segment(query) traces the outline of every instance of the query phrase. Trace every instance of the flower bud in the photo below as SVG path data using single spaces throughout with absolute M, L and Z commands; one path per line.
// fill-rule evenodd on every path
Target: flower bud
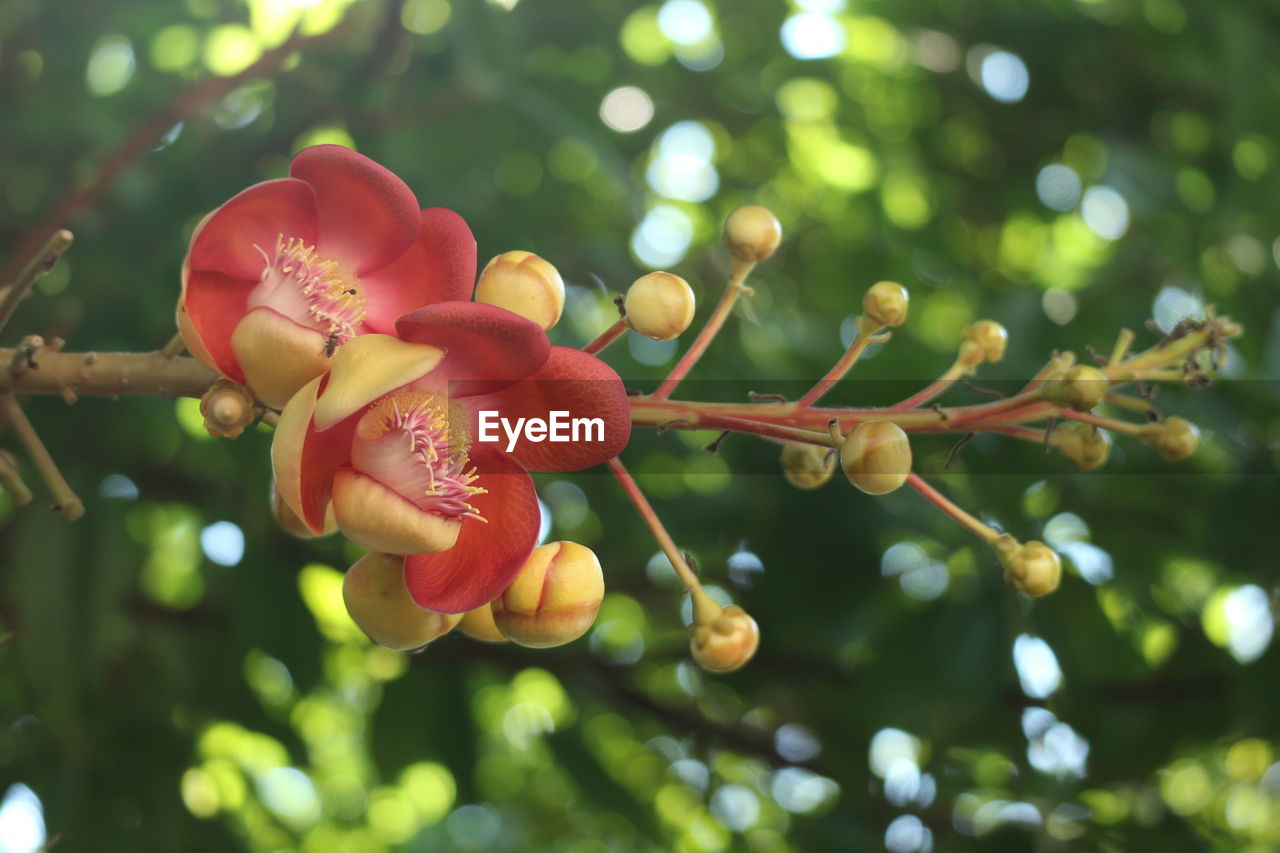
M 1043 596 L 1053 592 L 1059 587 L 1061 576 L 1061 563 L 1059 555 L 1042 542 L 1033 540 L 1021 545 L 1006 533 L 995 545 L 997 555 L 1004 568 L 1004 581 L 1018 591 L 1033 597 Z
M 292 536 L 302 539 L 309 539 L 331 534 L 337 530 L 337 523 L 331 503 L 328 508 L 325 516 L 324 531 L 320 534 L 314 533 L 284 501 L 273 478 L 271 485 L 270 499 L 273 515 L 279 527 Z
M 1051 374 L 1047 379 L 1044 388 L 1045 398 L 1056 405 L 1078 411 L 1089 411 L 1101 401 L 1108 391 L 1109 383 L 1105 375 L 1094 366 L 1079 364 Z
M 891 492 L 902 486 L 911 470 L 912 456 L 910 444 L 904 431 L 895 423 L 887 421 L 868 421 L 858 425 L 844 438 L 839 449 L 841 467 L 852 484 L 865 493 L 879 495 Z
M 500 632 L 494 620 L 491 603 L 487 603 L 464 614 L 458 627 L 461 632 L 472 639 L 490 643 L 504 643 L 508 641 L 507 637 Z
M 696 623 L 690 626 L 690 644 L 691 656 L 699 666 L 711 672 L 726 673 L 739 669 L 753 657 L 759 645 L 760 635 L 758 626 L 754 619 L 736 604 L 724 608 L 717 618 L 705 624 Z
M 1104 430 L 1079 422 L 1071 421 L 1058 424 L 1052 433 L 1051 442 L 1064 456 L 1075 464 L 1082 470 L 1088 471 L 1100 467 L 1108 460 L 1112 442 L 1110 434 Z
M 985 362 L 992 363 L 999 362 L 1004 356 L 1008 339 L 1007 330 L 999 323 L 989 320 L 979 320 L 966 327 L 961 347 L 961 358 L 966 364 L 975 365 Z
M 203 395 L 200 402 L 200 411 L 204 418 L 204 426 L 211 436 L 236 439 L 255 418 L 253 396 L 245 386 L 220 378 Z
M 789 483 L 799 489 L 812 490 L 824 485 L 832 476 L 835 468 L 834 455 L 830 448 L 797 442 L 784 445 L 780 458 L 780 462 L 784 475 Z
M 1194 424 L 1182 418 L 1174 416 L 1144 427 L 1141 434 L 1143 440 L 1155 447 L 1164 459 L 1171 462 L 1181 461 L 1191 456 L 1197 449 L 1199 442 L 1199 430 Z
M 546 648 L 562 645 L 581 637 L 593 624 L 604 594 L 603 574 L 596 555 L 588 548 L 573 542 L 561 541 L 540 546 L 534 550 L 510 587 L 492 603 L 493 619 L 500 633 L 520 645 L 533 648 Z
M 411 597 L 404 580 L 404 558 L 371 551 L 359 559 L 346 573 L 343 584 L 343 598 L 350 616 L 373 641 L 390 649 L 406 651 L 420 648 L 450 631 L 463 618 L 457 614 L 444 614 L 422 608 Z
M 881 281 L 869 288 L 864 295 L 863 306 L 865 314 L 881 326 L 896 327 L 905 322 L 908 314 L 909 293 L 903 285 L 890 281 Z
M 763 206 L 753 205 L 739 208 L 732 212 L 726 221 L 723 238 L 724 246 L 739 260 L 749 262 L 763 261 L 772 256 L 780 244 L 782 233 L 781 225 L 772 212 Z
M 483 270 L 476 286 L 475 301 L 491 304 L 511 311 L 537 323 L 545 330 L 552 328 L 561 317 L 565 299 L 565 290 L 562 278 L 553 265 L 535 254 L 523 251 L 510 251 L 494 257 Z
M 664 341 L 676 338 L 688 328 L 693 319 L 696 303 L 694 293 L 686 281 L 679 276 L 665 272 L 653 272 L 639 278 L 631 285 L 626 294 L 624 303 L 626 323 L 633 329 L 641 334 L 656 340 Z

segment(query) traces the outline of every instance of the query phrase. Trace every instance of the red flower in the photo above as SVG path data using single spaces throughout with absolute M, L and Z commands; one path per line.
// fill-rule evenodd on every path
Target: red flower
M 459 215 L 441 208 L 420 210 L 412 192 L 397 176 L 365 157 L 339 145 L 321 145 L 302 150 L 292 161 L 289 178 L 265 181 L 241 192 L 208 216 L 195 231 L 183 270 L 183 296 L 178 319 L 193 355 L 225 377 L 248 384 L 267 405 L 282 407 L 299 387 L 329 369 L 333 354 L 355 336 L 371 332 L 392 334 L 396 318 L 425 305 L 469 298 L 476 271 L 475 239 Z
M 357 337 L 335 355 L 331 372 L 311 381 L 285 406 L 273 441 L 273 463 L 281 497 L 315 532 L 321 532 L 331 500 L 339 527 L 355 544 L 393 554 L 407 554 L 405 572 L 407 587 L 419 606 L 445 613 L 462 613 L 491 601 L 511 583 L 535 545 L 540 520 L 533 484 L 526 470 L 565 471 L 588 467 L 616 456 L 628 442 L 630 427 L 629 404 L 620 378 L 599 359 L 575 349 L 550 345 L 540 325 L 504 309 L 481 303 L 447 301 L 413 312 L 396 322 L 399 339 L 378 334 Z M 550 420 L 560 411 L 569 419 L 600 419 L 599 433 L 587 430 L 575 441 L 537 441 L 526 432 L 509 449 L 506 432 L 495 442 L 479 429 L 480 412 L 491 412 L 513 424 L 518 418 Z

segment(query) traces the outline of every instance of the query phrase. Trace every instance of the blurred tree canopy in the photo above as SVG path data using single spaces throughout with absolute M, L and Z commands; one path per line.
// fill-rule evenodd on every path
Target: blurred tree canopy
M 596 472 L 539 477 L 551 537 L 581 541 L 599 553 L 611 589 L 590 637 L 552 652 L 484 646 L 452 634 L 415 657 L 373 648 L 341 610 L 340 573 L 358 553 L 334 539 L 302 544 L 277 531 L 268 509 L 269 429 L 228 441 L 206 436 L 193 400 L 33 399 L 27 410 L 89 508 L 78 523 L 0 498 L 0 848 L 116 851 L 651 850 L 1276 849 L 1280 844 L 1280 674 L 1270 644 L 1275 603 L 1280 304 L 1280 163 L 1280 4 L 1153 0 L 670 0 L 658 4 L 541 0 L 6 0 L 0 7 L 0 241 L 5 260 L 69 198 L 77 244 L 27 300 L 3 336 L 62 335 L 73 350 L 147 350 L 170 338 L 182 255 L 197 219 L 249 183 L 284 174 L 292 152 L 316 141 L 349 144 L 402 175 L 425 205 L 452 207 L 473 225 L 482 257 L 525 248 L 555 262 L 571 290 L 556 342 L 581 346 L 613 320 L 610 298 L 647 269 L 670 268 L 694 282 L 705 317 L 727 273 L 718 224 L 740 203 L 766 203 L 785 224 L 784 249 L 755 276 L 757 291 L 694 374 L 679 395 L 732 398 L 821 374 L 840 353 L 866 285 L 893 278 L 913 290 L 911 321 L 837 393 L 841 403 L 887 403 L 943 370 L 969 320 L 989 316 L 1011 330 L 1009 356 L 982 377 L 1025 380 L 1055 348 L 1107 350 L 1122 326 L 1144 343 L 1211 303 L 1248 327 L 1210 390 L 1165 389 L 1159 406 L 1198 422 L 1206 441 L 1191 461 L 1170 467 L 1139 443 L 1122 441 L 1103 472 L 1078 476 L 1060 457 L 982 437 L 942 476 L 951 440 L 921 438 L 916 459 L 958 502 L 1064 553 L 1069 574 L 1057 595 L 1033 603 L 1006 589 L 991 556 L 911 493 L 871 499 L 839 484 L 800 494 L 776 475 L 776 446 L 734 436 L 716 456 L 701 450 L 714 434 L 637 434 L 625 456 L 707 581 L 749 608 L 765 637 L 757 660 L 735 675 L 711 678 L 687 662 L 678 584 L 611 479 Z M 633 338 L 605 353 L 630 385 L 653 387 L 678 349 Z M 161 121 L 135 157 L 112 158 L 140 129 Z M 280 59 L 237 79 L 266 53 Z

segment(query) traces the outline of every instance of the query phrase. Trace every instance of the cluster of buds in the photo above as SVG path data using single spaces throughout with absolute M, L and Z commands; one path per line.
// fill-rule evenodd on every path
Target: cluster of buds
M 1157 418 L 1147 392 L 1136 398 L 1116 394 L 1113 389 L 1130 382 L 1177 380 L 1178 376 L 1171 368 L 1182 361 L 1187 382 L 1198 387 L 1204 382 L 1196 357 L 1203 351 L 1210 350 L 1216 363 L 1223 355 L 1224 341 L 1240 333 L 1240 326 L 1211 313 L 1205 321 L 1186 321 L 1148 352 L 1128 356 L 1133 334 L 1123 331 L 1108 360 L 1097 356 L 1100 366 L 1078 364 L 1073 353 L 1056 354 L 1023 391 L 1009 400 L 989 391 L 995 402 L 949 410 L 930 402 L 983 364 L 1001 361 L 1007 348 L 1008 331 L 994 320 L 978 320 L 964 328 L 955 362 L 929 385 L 897 404 L 881 408 L 815 409 L 811 407 L 854 366 L 869 343 L 889 340 L 887 330 L 902 325 L 908 317 L 909 293 L 897 282 L 880 281 L 864 292 L 861 314 L 854 319 L 858 335 L 829 373 L 796 403 L 780 403 L 777 418 L 751 413 L 760 434 L 782 443 L 780 464 L 787 481 L 805 491 L 821 487 L 831 476 L 836 458 L 850 483 L 866 494 L 885 495 L 907 484 L 993 547 L 1008 586 L 1035 598 L 1055 591 L 1061 580 L 1061 558 L 1042 541 L 1021 542 L 965 512 L 914 473 L 909 431 L 966 433 L 952 453 L 953 457 L 973 433 L 991 430 L 1053 447 L 1084 472 L 1099 468 L 1109 460 L 1114 432 L 1131 435 L 1154 447 L 1166 461 L 1179 461 L 1191 456 L 1200 442 L 1197 427 L 1180 417 Z M 1152 421 L 1140 425 L 1092 413 L 1104 402 L 1145 413 Z M 818 437 L 815 420 L 828 417 L 825 437 Z M 1048 419 L 1045 430 L 1023 426 Z M 850 429 L 841 425 L 846 419 L 855 421 Z
M 604 596 L 604 574 L 594 552 L 573 542 L 554 542 L 535 548 L 509 587 L 498 598 L 465 613 L 444 613 L 421 607 L 405 585 L 405 557 L 371 551 L 357 561 L 344 577 L 343 596 L 349 615 L 373 641 L 388 648 L 407 651 L 420 649 L 456 628 L 469 637 L 487 643 L 511 642 L 530 648 L 548 648 L 563 645 L 584 636 L 594 622 Z

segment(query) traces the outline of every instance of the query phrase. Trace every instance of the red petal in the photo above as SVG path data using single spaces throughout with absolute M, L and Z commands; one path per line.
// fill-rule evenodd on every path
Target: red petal
M 211 271 L 191 269 L 188 274 L 184 305 L 189 319 L 194 326 L 200 342 L 215 364 L 209 365 L 234 382 L 245 383 L 245 377 L 232 350 L 231 341 L 234 330 L 246 314 L 248 295 L 258 283 Z
M 443 208 L 422 210 L 417 242 L 398 261 L 363 278 L 367 300 L 365 324 L 371 331 L 394 334 L 395 319 L 419 308 L 439 302 L 469 300 L 475 282 L 477 262 L 476 242 L 468 225 L 458 214 Z
M 419 227 L 419 207 L 413 193 L 399 177 L 370 159 L 340 145 L 320 145 L 304 149 L 293 158 L 290 175 L 309 184 L 315 193 L 319 223 L 316 247 L 321 255 L 336 257 L 351 265 L 359 275 L 381 269 L 399 258 L 415 242 Z
M 295 237 L 309 244 L 315 244 L 318 223 L 315 193 L 306 182 L 289 178 L 266 181 L 245 189 L 213 212 L 194 235 L 189 260 L 191 270 L 214 270 L 239 279 L 259 281 L 265 265 L 262 253 L 273 255 L 278 236 Z
M 488 523 L 464 519 L 457 543 L 449 550 L 435 554 L 407 556 L 405 566 L 405 580 L 411 595 L 420 606 L 442 613 L 463 613 L 491 601 L 509 586 L 529 556 L 535 544 L 540 524 L 540 513 L 532 480 L 523 469 L 500 455 L 482 450 L 472 456 L 480 475 L 477 484 L 489 491 L 473 498 L 470 502 Z
M 321 432 L 315 430 L 313 416 L 317 398 L 329 380 L 327 375 L 298 391 L 281 414 L 281 423 L 289 422 L 288 427 L 278 431 L 272 442 L 272 460 L 281 496 L 312 530 L 318 533 L 324 529 L 327 511 L 332 498 L 332 484 L 338 469 L 350 463 L 352 444 L 359 417 L 354 415 Z M 298 480 L 296 491 L 291 481 L 295 476 Z
M 569 418 L 600 418 L 603 422 L 603 441 L 551 442 L 532 442 L 521 436 L 511 455 L 515 461 L 531 471 L 571 471 L 600 464 L 618 455 L 628 443 L 631 428 L 630 407 L 623 383 L 612 368 L 596 357 L 568 347 L 553 346 L 547 363 L 535 374 L 497 393 L 468 399 L 467 405 L 473 414 L 472 436 L 479 440 L 474 424 L 474 412 L 491 409 L 513 422 L 515 418 L 539 418 L 548 421 L 550 411 L 566 411 Z M 506 453 L 507 439 L 504 432 L 499 443 L 491 445 Z M 593 430 L 583 434 L 597 435 Z
M 449 351 L 441 364 L 432 374 L 433 381 L 450 381 L 450 396 L 467 396 L 480 393 L 490 393 L 533 374 L 546 363 L 550 350 L 550 344 L 543 329 L 532 321 L 497 306 L 471 302 L 446 302 L 429 306 L 402 317 L 396 323 L 396 332 L 404 340 L 441 347 Z

